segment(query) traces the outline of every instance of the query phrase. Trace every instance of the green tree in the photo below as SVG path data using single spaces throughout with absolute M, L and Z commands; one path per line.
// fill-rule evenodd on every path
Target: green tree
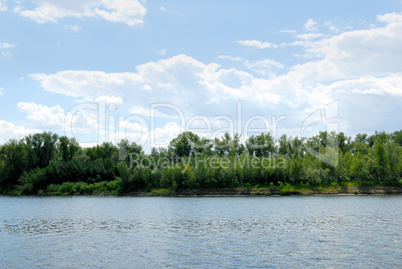
M 118 161 L 119 157 L 119 149 L 110 142 L 104 142 L 100 145 L 85 149 L 85 153 L 90 159 L 92 161 L 99 159 L 110 159 L 115 163 Z
M 394 140 L 391 142 L 387 143 L 386 148 L 386 153 L 388 158 L 390 171 L 391 176 L 395 179 L 397 178 L 398 174 L 398 166 L 401 160 L 401 148 Z
M 130 170 L 127 165 L 127 164 L 123 162 L 119 162 L 117 166 L 117 169 L 121 179 L 119 191 L 121 194 L 129 192 L 131 188 L 132 180 L 132 176 Z
M 58 145 L 59 153 L 61 157 L 62 161 L 67 162 L 71 161 L 73 158 L 81 149 L 77 141 L 73 138 L 69 138 L 65 136 L 63 136 L 59 138 L 59 143 Z
M 258 157 L 267 157 L 275 155 L 277 152 L 276 146 L 275 145 L 275 141 L 273 137 L 270 133 L 263 133 L 257 136 L 251 136 L 246 143 L 246 146 L 250 155 Z
M 378 164 L 378 173 L 377 177 L 379 178 L 388 176 L 387 175 L 387 159 L 386 152 L 383 140 L 381 137 L 378 137 L 374 146 L 374 150 L 377 166 Z
M 194 156 L 196 152 L 196 146 L 199 142 L 200 140 L 199 136 L 191 132 L 184 132 L 172 140 L 169 145 L 169 148 L 175 155 L 176 156 L 180 158 L 185 157 Z
M 26 169 L 26 153 L 25 146 L 22 141 L 12 140 L 8 142 L 0 148 L 0 159 L 4 165 L 0 171 L 2 179 L 1 185 L 5 186 L 12 186 L 17 184 L 19 178 Z
M 43 168 L 49 165 L 51 160 L 55 155 L 55 145 L 58 140 L 58 135 L 50 132 L 45 132 L 41 133 L 35 133 L 37 134 L 27 136 L 25 139 L 27 143 L 29 159 L 29 167 L 32 168 L 38 167 Z
M 279 138 L 278 143 L 279 141 L 279 146 L 278 151 L 279 155 L 285 156 L 291 153 L 291 145 L 290 140 L 287 139 L 287 135 L 285 134 L 284 134 Z
M 298 155 L 292 162 L 291 166 L 290 167 L 290 177 L 292 181 L 292 183 L 299 183 L 303 181 L 303 172 L 302 161 L 300 155 Z
M 144 154 L 142 146 L 135 143 L 136 142 L 131 142 L 131 143 L 126 139 L 122 139 L 120 143 L 118 144 L 119 148 L 119 160 L 124 160 L 127 162 L 125 163 L 130 163 L 131 160 L 136 159 L 140 156 Z
M 340 132 L 337 137 L 338 147 L 341 149 L 342 153 L 347 153 L 345 152 L 350 151 L 351 139 L 351 137 L 345 136 L 346 135 L 342 132 Z
M 395 132 L 391 134 L 391 140 L 398 144 L 401 148 L 402 146 L 402 130 L 398 131 L 395 131 Z

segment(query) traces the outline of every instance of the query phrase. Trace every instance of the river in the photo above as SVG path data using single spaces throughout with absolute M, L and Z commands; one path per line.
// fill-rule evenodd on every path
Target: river
M 310 267 L 333 268 L 402 268 L 402 196 L 322 196 L 292 197 L 195 197 L 189 198 L 123 197 L 0 197 L 0 268 L 6 268 L 290 268 Z

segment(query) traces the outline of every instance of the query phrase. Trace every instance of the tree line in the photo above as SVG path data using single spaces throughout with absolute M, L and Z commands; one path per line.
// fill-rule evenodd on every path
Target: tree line
M 309 138 L 291 137 L 283 134 L 278 140 L 268 133 L 252 136 L 242 143 L 240 135 L 231 136 L 227 133 L 220 138 L 211 139 L 203 138 L 191 132 L 182 133 L 172 140 L 167 148 L 152 148 L 151 154 L 145 154 L 141 145 L 123 139 L 118 145 L 107 143 L 83 149 L 75 139 L 47 132 L 29 135 L 20 140 L 10 140 L 0 147 L 0 194 L 63 194 L 80 193 L 84 194 L 101 193 L 126 194 L 137 191 L 149 191 L 153 189 L 220 188 L 231 188 L 249 186 L 274 186 L 282 184 L 321 186 L 334 183 L 341 184 L 351 182 L 374 185 L 402 185 L 402 130 L 391 133 L 377 132 L 373 135 L 357 134 L 353 140 L 343 133 L 323 132 Z

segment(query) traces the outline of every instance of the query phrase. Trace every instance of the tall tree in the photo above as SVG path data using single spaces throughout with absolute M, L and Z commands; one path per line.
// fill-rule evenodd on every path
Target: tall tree
M 65 136 L 63 136 L 59 138 L 59 145 L 58 143 L 59 154 L 61 155 L 61 159 L 65 162 L 71 161 L 73 158 L 80 150 L 81 149 L 77 141 L 73 138 L 69 138 Z
M 169 148 L 175 155 L 176 156 L 180 158 L 184 157 L 188 157 L 192 155 L 195 155 L 196 151 L 196 146 L 199 142 L 200 140 L 199 136 L 191 132 L 184 132 L 172 140 L 171 141 L 169 145 Z
M 2 186 L 6 185 L 11 186 L 17 184 L 19 178 L 26 169 L 26 153 L 25 146 L 22 141 L 11 140 L 0 148 L 0 157 L 4 164 L 3 171 L 0 171 L 2 174 Z
M 232 138 L 229 134 L 230 133 L 226 133 L 219 139 L 220 138 L 215 138 L 214 143 L 215 153 L 219 156 L 225 156 L 223 155 L 232 156 L 241 155 L 245 150 L 245 149 L 244 145 L 240 142 L 241 138 L 240 135 L 236 133 Z
M 386 152 L 383 140 L 381 137 L 378 137 L 374 146 L 374 151 L 378 168 L 378 178 L 384 177 L 388 174 L 386 174 L 387 170 L 387 159 Z
M 267 157 L 275 155 L 277 151 L 274 138 L 272 137 L 270 133 L 262 133 L 261 135 L 255 136 L 250 137 L 246 143 L 248 151 L 249 151 L 250 155 L 253 155 L 257 157 Z

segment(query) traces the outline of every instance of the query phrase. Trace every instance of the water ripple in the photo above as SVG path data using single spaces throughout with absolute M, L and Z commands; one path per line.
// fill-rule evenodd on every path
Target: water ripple
M 249 268 L 322 267 L 327 268 L 360 267 L 402 268 L 402 233 L 400 227 L 402 212 L 401 206 L 402 196 L 390 197 L 340 197 L 288 197 L 284 198 L 264 197 L 252 199 L 242 198 L 90 198 L 83 197 L 38 199 L 26 198 L 18 199 L 0 197 L 0 267 L 9 268 L 196 268 Z

